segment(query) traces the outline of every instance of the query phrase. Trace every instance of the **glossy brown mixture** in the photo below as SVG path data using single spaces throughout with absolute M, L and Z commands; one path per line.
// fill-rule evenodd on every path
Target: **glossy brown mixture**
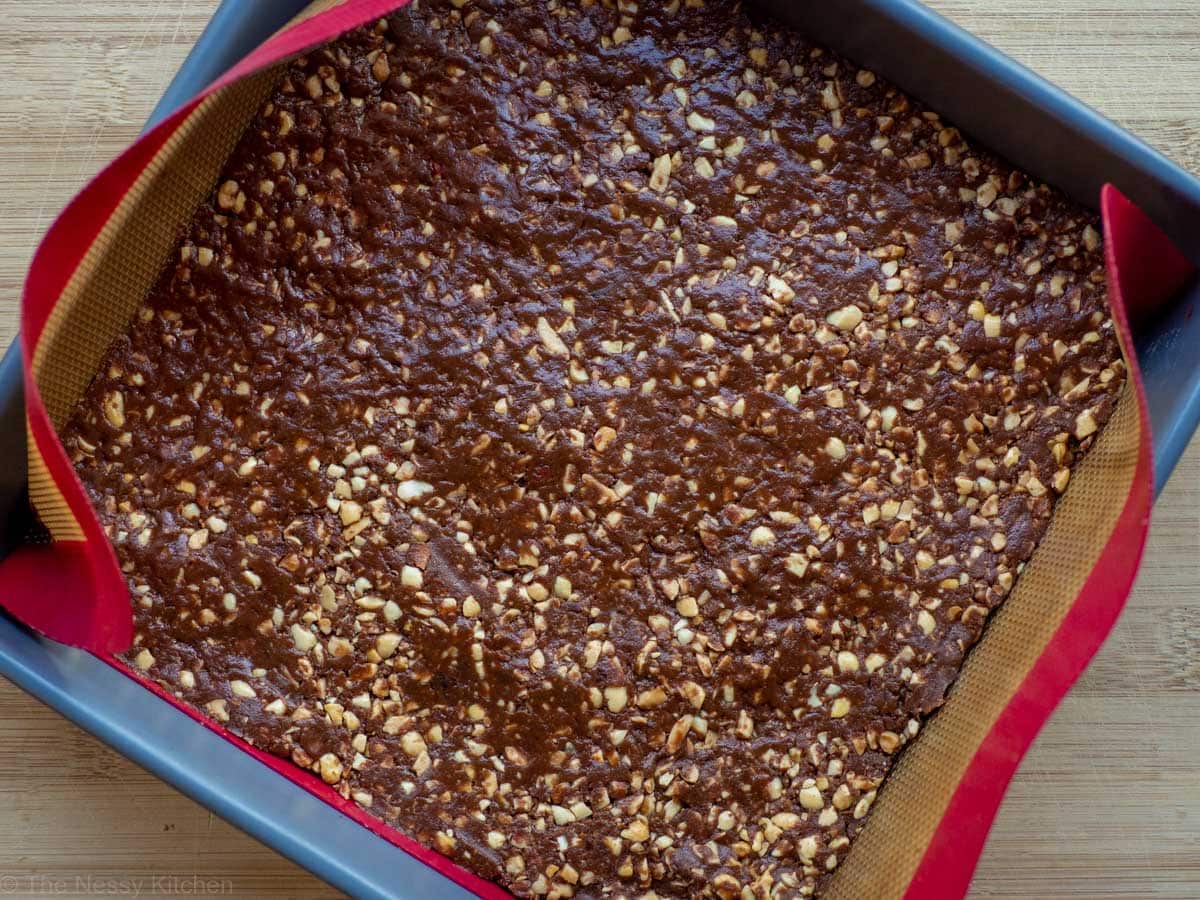
M 731 4 L 456 0 L 415 6 L 295 62 L 244 138 L 129 332 L 115 343 L 65 436 L 129 577 L 139 632 L 131 660 L 148 675 L 252 742 L 312 770 L 373 813 L 521 896 L 811 895 L 844 857 L 899 749 L 915 737 L 1039 540 L 1074 465 L 1108 415 L 1125 374 L 1106 309 L 1102 256 L 1093 216 L 967 144 L 959 133 L 876 77 Z

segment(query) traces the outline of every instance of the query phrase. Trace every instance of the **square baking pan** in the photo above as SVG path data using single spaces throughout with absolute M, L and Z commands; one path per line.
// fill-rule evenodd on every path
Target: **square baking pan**
M 1028 172 L 1095 209 L 1102 184 L 1111 182 L 1155 221 L 1193 263 L 1200 264 L 1200 181 L 1092 110 L 912 0 L 840 0 L 837 17 L 828 15 L 827 5 L 759 0 L 759 4 L 810 34 L 814 39 L 883 75 Z M 202 804 L 342 890 L 356 897 L 466 897 L 463 889 L 274 772 L 98 658 L 42 638 L 6 616 L 0 614 L 0 673 L 102 740 Z M 1194 277 L 1153 319 L 1136 327 L 1137 350 L 1143 373 L 1154 440 L 1155 490 L 1160 491 L 1200 420 L 1200 280 Z M 151 125 L 198 92 L 306 5 L 305 0 L 224 0 L 151 116 Z M 5 524 L 0 552 L 26 537 L 32 521 L 26 496 L 24 404 L 19 350 L 13 345 L 0 365 L 0 513 Z

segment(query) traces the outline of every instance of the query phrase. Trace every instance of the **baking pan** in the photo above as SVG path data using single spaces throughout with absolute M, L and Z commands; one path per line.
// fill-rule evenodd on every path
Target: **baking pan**
M 913 0 L 842 0 L 836 19 L 822 12 L 823 5 L 761 0 L 775 14 L 799 26 L 822 43 L 875 70 L 930 105 L 982 143 L 998 151 L 1029 172 L 1095 207 L 1102 183 L 1111 182 L 1150 215 L 1194 263 L 1200 263 L 1200 182 L 1120 128 Z M 0 673 L 172 785 L 347 893 L 357 897 L 466 897 L 465 891 L 266 767 L 94 656 L 41 638 L 0 614 Z M 1136 335 L 1154 438 L 1155 488 L 1160 491 L 1200 420 L 1200 280 L 1194 279 L 1150 321 L 1139 324 Z M 224 0 L 152 115 L 151 124 L 188 99 L 306 5 L 304 0 Z M 14 345 L 0 364 L 0 512 L 4 515 L 3 547 L 25 538 L 34 523 L 25 497 L 24 411 L 20 358 Z

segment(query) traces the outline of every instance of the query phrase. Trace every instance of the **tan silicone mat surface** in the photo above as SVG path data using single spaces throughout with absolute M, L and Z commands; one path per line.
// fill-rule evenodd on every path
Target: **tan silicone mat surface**
M 887 781 L 865 827 L 828 890 L 827 897 L 851 900 L 902 896 L 964 771 L 991 727 L 1055 633 L 1101 553 L 1127 496 L 1137 462 L 1139 425 L 1136 397 L 1128 387 L 1107 427 L 1076 473 L 1033 560 L 969 657 L 945 705 L 927 724 Z M 46 327 L 33 361 L 33 370 L 52 421 L 60 428 L 93 376 L 107 347 L 123 332 L 157 278 L 196 207 L 208 196 L 231 150 L 279 76 L 282 64 L 240 81 L 207 98 L 174 133 L 117 208 L 69 282 Z M 78 527 L 42 465 L 31 468 L 30 492 L 40 516 L 57 539 L 80 539 Z
M 43 400 L 55 427 L 60 429 L 93 376 L 106 349 L 123 331 L 153 285 L 197 206 L 210 193 L 226 159 L 279 76 L 278 66 L 242 80 L 207 98 L 177 129 L 118 206 L 67 285 L 47 323 L 32 364 Z
M 1137 464 L 1140 434 L 1137 395 L 1128 383 L 1107 426 L 1073 475 L 1068 491 L 1056 506 L 1051 525 L 1003 606 L 993 615 L 981 640 L 971 651 L 943 707 L 925 723 L 920 737 L 910 746 L 884 784 L 867 822 L 825 894 L 835 900 L 902 897 L 966 768 L 1009 701 L 1056 632 L 1105 547 L 1131 487 Z

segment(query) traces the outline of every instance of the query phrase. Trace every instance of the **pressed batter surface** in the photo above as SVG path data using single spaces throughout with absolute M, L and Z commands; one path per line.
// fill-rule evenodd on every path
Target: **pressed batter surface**
M 1125 374 L 1106 309 L 1102 254 L 1092 215 L 965 143 L 960 134 L 874 76 L 732 3 L 423 2 L 296 62 L 252 125 L 128 333 L 116 342 L 66 430 L 66 442 L 116 547 L 136 600 L 135 666 L 250 741 L 312 770 L 379 817 L 520 895 L 810 895 L 844 857 L 898 751 L 915 737 L 1037 543 L 1077 461 L 1109 414 Z

